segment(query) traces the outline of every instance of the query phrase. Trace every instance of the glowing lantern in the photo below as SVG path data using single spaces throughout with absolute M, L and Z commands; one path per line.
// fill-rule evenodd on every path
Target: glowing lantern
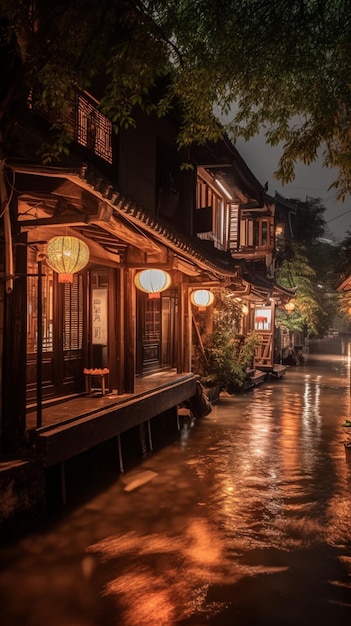
M 248 305 L 243 304 L 241 310 L 242 310 L 242 314 L 245 316 L 248 315 L 249 310 L 247 306 Z
M 203 311 L 213 303 L 214 297 L 213 293 L 208 290 L 204 289 L 200 289 L 192 292 L 191 295 L 191 303 L 197 306 L 199 311 Z
M 290 313 L 295 309 L 295 305 L 294 302 L 291 301 L 286 304 L 285 305 L 284 307 L 287 312 Z
M 138 289 L 143 292 L 148 293 L 148 298 L 160 298 L 160 293 L 165 290 L 168 289 L 171 283 L 171 279 L 170 275 L 166 272 L 162 270 L 156 269 L 148 269 L 140 272 L 135 276 L 135 284 Z
M 58 283 L 73 283 L 73 274 L 78 272 L 86 266 L 89 260 L 90 253 L 89 248 L 85 242 L 75 237 L 69 236 L 57 236 L 48 241 L 47 248 L 47 263 L 54 271 L 58 273 Z

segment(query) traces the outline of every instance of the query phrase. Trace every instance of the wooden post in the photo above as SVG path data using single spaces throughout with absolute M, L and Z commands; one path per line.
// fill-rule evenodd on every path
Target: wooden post
M 190 301 L 189 296 L 189 292 L 186 284 L 183 288 L 183 305 L 184 327 L 184 333 L 183 356 L 183 371 L 190 372 L 192 368 L 192 314 Z
M 184 334 L 185 330 L 184 321 L 184 289 L 182 284 L 180 284 L 178 290 L 178 309 L 177 332 L 177 373 L 181 373 L 184 372 Z
M 37 388 L 36 390 L 37 412 L 37 428 L 42 427 L 42 361 L 43 337 L 42 314 L 42 262 L 38 260 L 38 272 L 37 295 L 37 377 L 36 384 Z
M 123 285 L 124 313 L 124 391 L 126 393 L 134 393 L 135 385 L 135 373 L 136 351 L 135 335 L 136 317 L 136 301 L 135 288 L 133 282 L 133 271 L 126 269 L 124 273 Z
M 123 473 L 124 473 L 123 459 L 122 453 L 121 438 L 119 433 L 117 436 L 118 454 L 119 458 L 119 462 L 120 472 Z
M 150 419 L 147 420 L 148 428 L 149 445 L 151 452 L 153 449 L 152 439 L 151 430 L 151 426 Z

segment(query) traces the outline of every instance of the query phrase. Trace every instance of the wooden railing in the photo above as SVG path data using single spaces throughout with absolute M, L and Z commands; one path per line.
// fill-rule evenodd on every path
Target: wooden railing
M 255 352 L 254 363 L 255 367 L 265 367 L 265 368 L 273 366 L 273 335 L 270 333 L 263 334 L 259 334 L 260 343 L 257 347 Z

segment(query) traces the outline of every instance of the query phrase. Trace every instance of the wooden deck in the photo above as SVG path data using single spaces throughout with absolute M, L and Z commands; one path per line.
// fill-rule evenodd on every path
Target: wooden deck
M 135 393 L 122 396 L 112 394 L 93 396 L 83 396 L 73 399 L 68 399 L 58 404 L 42 407 L 42 426 L 36 429 L 36 410 L 27 414 L 27 429 L 36 453 L 45 467 L 60 463 L 126 431 L 139 424 L 143 423 L 168 410 L 174 408 L 174 415 L 176 420 L 176 406 L 196 394 L 196 384 L 198 377 L 192 373 L 178 374 L 174 371 L 147 376 L 137 382 Z

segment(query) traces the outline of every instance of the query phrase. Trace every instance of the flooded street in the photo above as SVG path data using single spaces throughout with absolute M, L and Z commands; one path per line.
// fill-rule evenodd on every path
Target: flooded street
M 209 416 L 182 430 L 179 438 L 144 458 L 138 467 L 118 477 L 113 484 L 84 504 L 11 545 L 0 548 L 1 569 L 0 578 L 1 623 L 5 626 L 200 626 L 208 624 L 219 626 L 345 625 L 351 621 L 351 459 L 347 461 L 342 424 L 350 415 L 350 369 L 347 345 L 341 344 L 341 356 L 325 354 L 330 344 L 321 341 L 303 366 L 291 367 L 282 379 L 269 382 L 242 396 L 222 397 Z M 133 490 L 132 479 L 146 480 Z

